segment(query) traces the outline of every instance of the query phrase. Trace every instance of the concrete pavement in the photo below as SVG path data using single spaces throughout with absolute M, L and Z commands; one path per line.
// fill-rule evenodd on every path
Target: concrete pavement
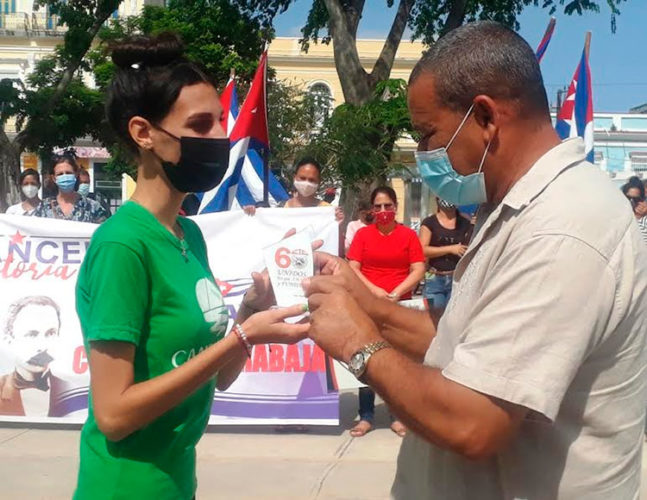
M 198 499 L 387 499 L 395 472 L 395 464 L 401 439 L 389 430 L 387 409 L 382 404 L 377 407 L 378 429 L 361 438 L 351 438 L 346 429 L 351 427 L 356 409 L 356 396 L 350 392 L 341 395 L 341 427 L 311 427 L 307 433 L 277 432 L 273 427 L 219 427 L 211 430 L 203 438 L 198 447 Z M 10 428 L 0 428 L 0 481 L 3 499 L 70 499 L 74 489 L 78 462 L 78 429 L 67 430 Z M 647 478 L 647 461 L 643 458 L 643 477 Z M 643 498 L 647 498 L 647 488 L 643 485 Z

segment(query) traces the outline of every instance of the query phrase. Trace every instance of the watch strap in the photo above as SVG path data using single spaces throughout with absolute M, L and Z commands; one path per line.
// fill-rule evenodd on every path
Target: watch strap
M 358 380 L 365 382 L 362 379 L 366 371 L 368 364 L 368 362 L 372 355 L 385 348 L 392 347 L 389 343 L 385 341 L 378 341 L 366 345 L 359 350 L 358 353 L 362 352 L 364 361 L 363 368 L 360 373 L 354 373 Z

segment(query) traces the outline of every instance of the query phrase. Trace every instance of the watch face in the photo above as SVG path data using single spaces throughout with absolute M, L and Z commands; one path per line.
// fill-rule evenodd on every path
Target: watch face
M 358 352 L 354 354 L 350 360 L 349 366 L 350 368 L 353 372 L 357 372 L 361 370 L 364 364 L 364 355 L 362 352 Z

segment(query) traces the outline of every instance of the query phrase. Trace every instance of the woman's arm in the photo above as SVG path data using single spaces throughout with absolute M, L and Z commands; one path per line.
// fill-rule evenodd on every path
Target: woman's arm
M 243 369 L 248 358 L 247 357 L 247 352 L 241 349 L 238 354 L 238 355 L 224 365 L 218 372 L 216 387 L 219 391 L 226 391 L 237 378 Z M 255 310 L 246 305 L 244 299 L 237 312 L 236 323 L 244 325 L 244 322 L 251 317 Z
M 430 246 L 432 234 L 431 230 L 425 226 L 420 226 L 419 240 L 423 249 L 424 256 L 431 259 L 441 257 L 447 255 L 452 255 L 462 256 L 464 252 L 464 245 L 459 244 L 443 246 Z
M 361 271 L 361 263 L 353 260 L 349 260 L 348 262 L 351 268 L 365 285 L 369 288 L 373 294 L 379 297 L 385 297 L 389 294 L 387 291 L 377 286 L 372 283 L 365 277 Z
M 402 296 L 414 289 L 423 278 L 425 273 L 425 262 L 415 262 L 410 265 L 409 274 L 405 280 L 396 287 L 391 293 L 396 295 L 395 301 L 397 300 Z
M 127 342 L 113 341 L 91 341 L 90 346 L 90 356 L 91 384 L 93 407 L 99 429 L 111 442 L 120 440 L 145 426 L 179 404 L 214 376 L 222 368 L 231 362 L 235 367 L 241 360 L 241 354 L 244 350 L 235 334 L 226 337 L 177 368 L 144 382 L 134 383 L 134 367 L 135 345 Z M 242 326 L 251 344 L 270 342 L 293 343 L 306 337 L 308 328 L 306 324 L 289 324 L 282 322 L 285 318 L 303 313 L 303 306 L 261 312 L 247 319 Z

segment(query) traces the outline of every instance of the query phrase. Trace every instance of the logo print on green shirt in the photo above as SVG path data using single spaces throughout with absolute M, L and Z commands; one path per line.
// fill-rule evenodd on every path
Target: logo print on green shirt
M 228 319 L 228 311 L 224 303 L 219 289 L 213 282 L 206 278 L 203 278 L 196 282 L 196 295 L 199 305 L 204 317 L 205 321 L 213 324 L 209 330 L 213 333 L 221 333 L 226 327 Z

